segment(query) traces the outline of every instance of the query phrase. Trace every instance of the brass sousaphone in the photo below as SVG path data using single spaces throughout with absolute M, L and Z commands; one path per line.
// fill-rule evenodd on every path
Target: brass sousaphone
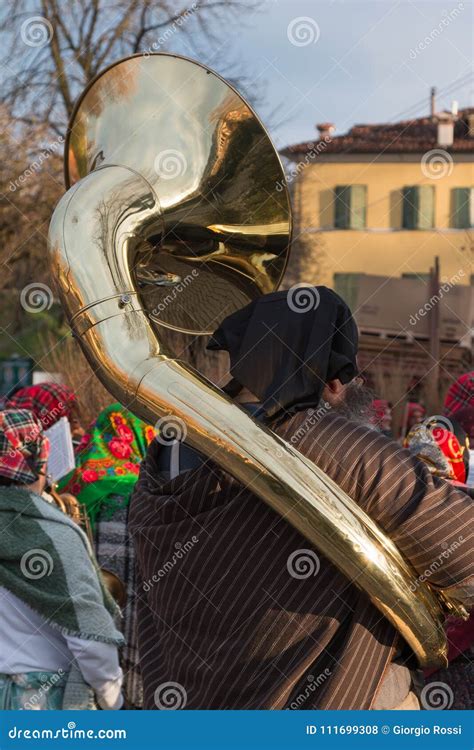
M 291 234 L 291 209 L 280 161 L 265 130 L 255 113 L 227 82 L 200 64 L 174 54 L 135 55 L 110 66 L 91 82 L 78 101 L 70 123 L 66 143 L 65 179 L 68 190 L 55 210 L 50 229 L 50 254 L 61 297 L 72 329 L 92 367 L 109 392 L 141 418 L 152 423 L 167 417 L 184 428 L 187 443 L 212 459 L 282 515 L 351 580 L 364 590 L 410 645 L 422 666 L 446 664 L 446 641 L 443 630 L 444 613 L 463 610 L 452 600 L 420 581 L 386 534 L 327 476 L 290 445 L 258 423 L 197 372 L 175 357 L 163 343 L 163 329 L 174 329 L 194 336 L 212 332 L 223 318 L 259 295 L 277 289 L 286 265 Z

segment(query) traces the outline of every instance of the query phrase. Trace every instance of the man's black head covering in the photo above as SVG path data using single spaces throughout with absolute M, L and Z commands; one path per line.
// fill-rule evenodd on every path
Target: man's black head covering
M 226 350 L 230 354 L 231 376 L 258 397 L 267 415 L 272 416 L 283 410 L 293 412 L 318 404 L 326 382 L 336 378 L 347 384 L 357 375 L 356 357 L 358 345 L 357 327 L 347 304 L 333 291 L 323 286 L 313 287 L 294 287 L 290 290 L 264 295 L 226 318 L 213 335 L 208 345 L 209 350 Z

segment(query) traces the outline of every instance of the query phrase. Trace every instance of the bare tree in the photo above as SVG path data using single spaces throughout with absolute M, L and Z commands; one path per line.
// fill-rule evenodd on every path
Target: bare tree
M 1 67 L 3 79 L 0 94 L 0 203 L 2 210 L 0 229 L 0 291 L 5 315 L 0 316 L 0 327 L 15 337 L 20 351 L 24 348 L 22 333 L 29 323 L 39 324 L 40 314 L 25 312 L 21 302 L 21 293 L 33 282 L 46 285 L 51 291 L 44 317 L 58 308 L 48 306 L 54 298 L 54 281 L 50 275 L 46 246 L 49 221 L 55 205 L 63 192 L 62 161 L 63 139 L 75 100 L 90 80 L 106 66 L 119 58 L 138 52 L 171 50 L 199 60 L 236 82 L 244 93 L 247 86 L 255 98 L 255 85 L 243 66 L 235 66 L 230 47 L 235 28 L 251 22 L 252 16 L 262 4 L 262 0 L 12 0 L 0 8 Z M 40 337 L 28 338 L 28 354 L 41 353 Z
M 75 99 L 89 81 L 114 60 L 137 52 L 174 50 L 203 61 L 208 61 L 224 75 L 229 73 L 229 48 L 232 35 L 229 31 L 238 18 L 241 26 L 259 9 L 262 0 L 12 0 L 4 9 L 2 22 L 2 48 L 6 51 L 2 64 L 5 78 L 0 99 L 18 121 L 29 125 L 46 122 L 57 134 L 62 134 L 73 109 Z M 232 79 L 238 78 L 238 71 L 232 70 Z M 222 48 L 226 54 L 215 54 Z M 243 71 L 243 84 L 247 80 Z

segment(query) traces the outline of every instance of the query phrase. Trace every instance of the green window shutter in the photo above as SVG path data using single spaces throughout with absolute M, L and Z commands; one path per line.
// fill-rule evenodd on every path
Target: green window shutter
M 336 186 L 335 191 L 335 214 L 334 227 L 340 229 L 363 229 L 366 225 L 366 197 L 367 189 L 365 185 L 351 185 L 349 186 Z
M 458 228 L 470 228 L 474 226 L 474 188 L 455 188 L 453 191 L 453 205 L 454 209 L 453 214 L 453 227 Z
M 334 227 L 340 229 L 346 229 L 350 228 L 350 187 L 346 186 L 337 186 L 335 189 L 335 216 Z
M 429 229 L 434 227 L 434 186 L 422 185 L 420 186 L 412 186 L 403 188 L 402 194 L 403 198 L 402 225 L 404 229 L 409 229 L 413 230 L 422 229 Z
M 365 185 L 353 185 L 351 188 L 351 228 L 356 229 L 362 229 L 366 227 L 366 194 L 367 190 Z

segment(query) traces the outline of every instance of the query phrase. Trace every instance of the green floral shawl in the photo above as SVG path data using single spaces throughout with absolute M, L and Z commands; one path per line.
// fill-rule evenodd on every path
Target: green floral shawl
M 98 513 L 105 510 L 112 515 L 116 508 L 127 504 L 138 476 L 140 464 L 146 452 L 148 446 L 155 436 L 154 428 L 137 418 L 118 403 L 114 403 L 103 410 L 92 427 L 89 434 L 84 436 L 76 455 L 76 468 L 59 482 L 58 491 L 72 493 L 85 505 L 92 525 L 94 526 Z

